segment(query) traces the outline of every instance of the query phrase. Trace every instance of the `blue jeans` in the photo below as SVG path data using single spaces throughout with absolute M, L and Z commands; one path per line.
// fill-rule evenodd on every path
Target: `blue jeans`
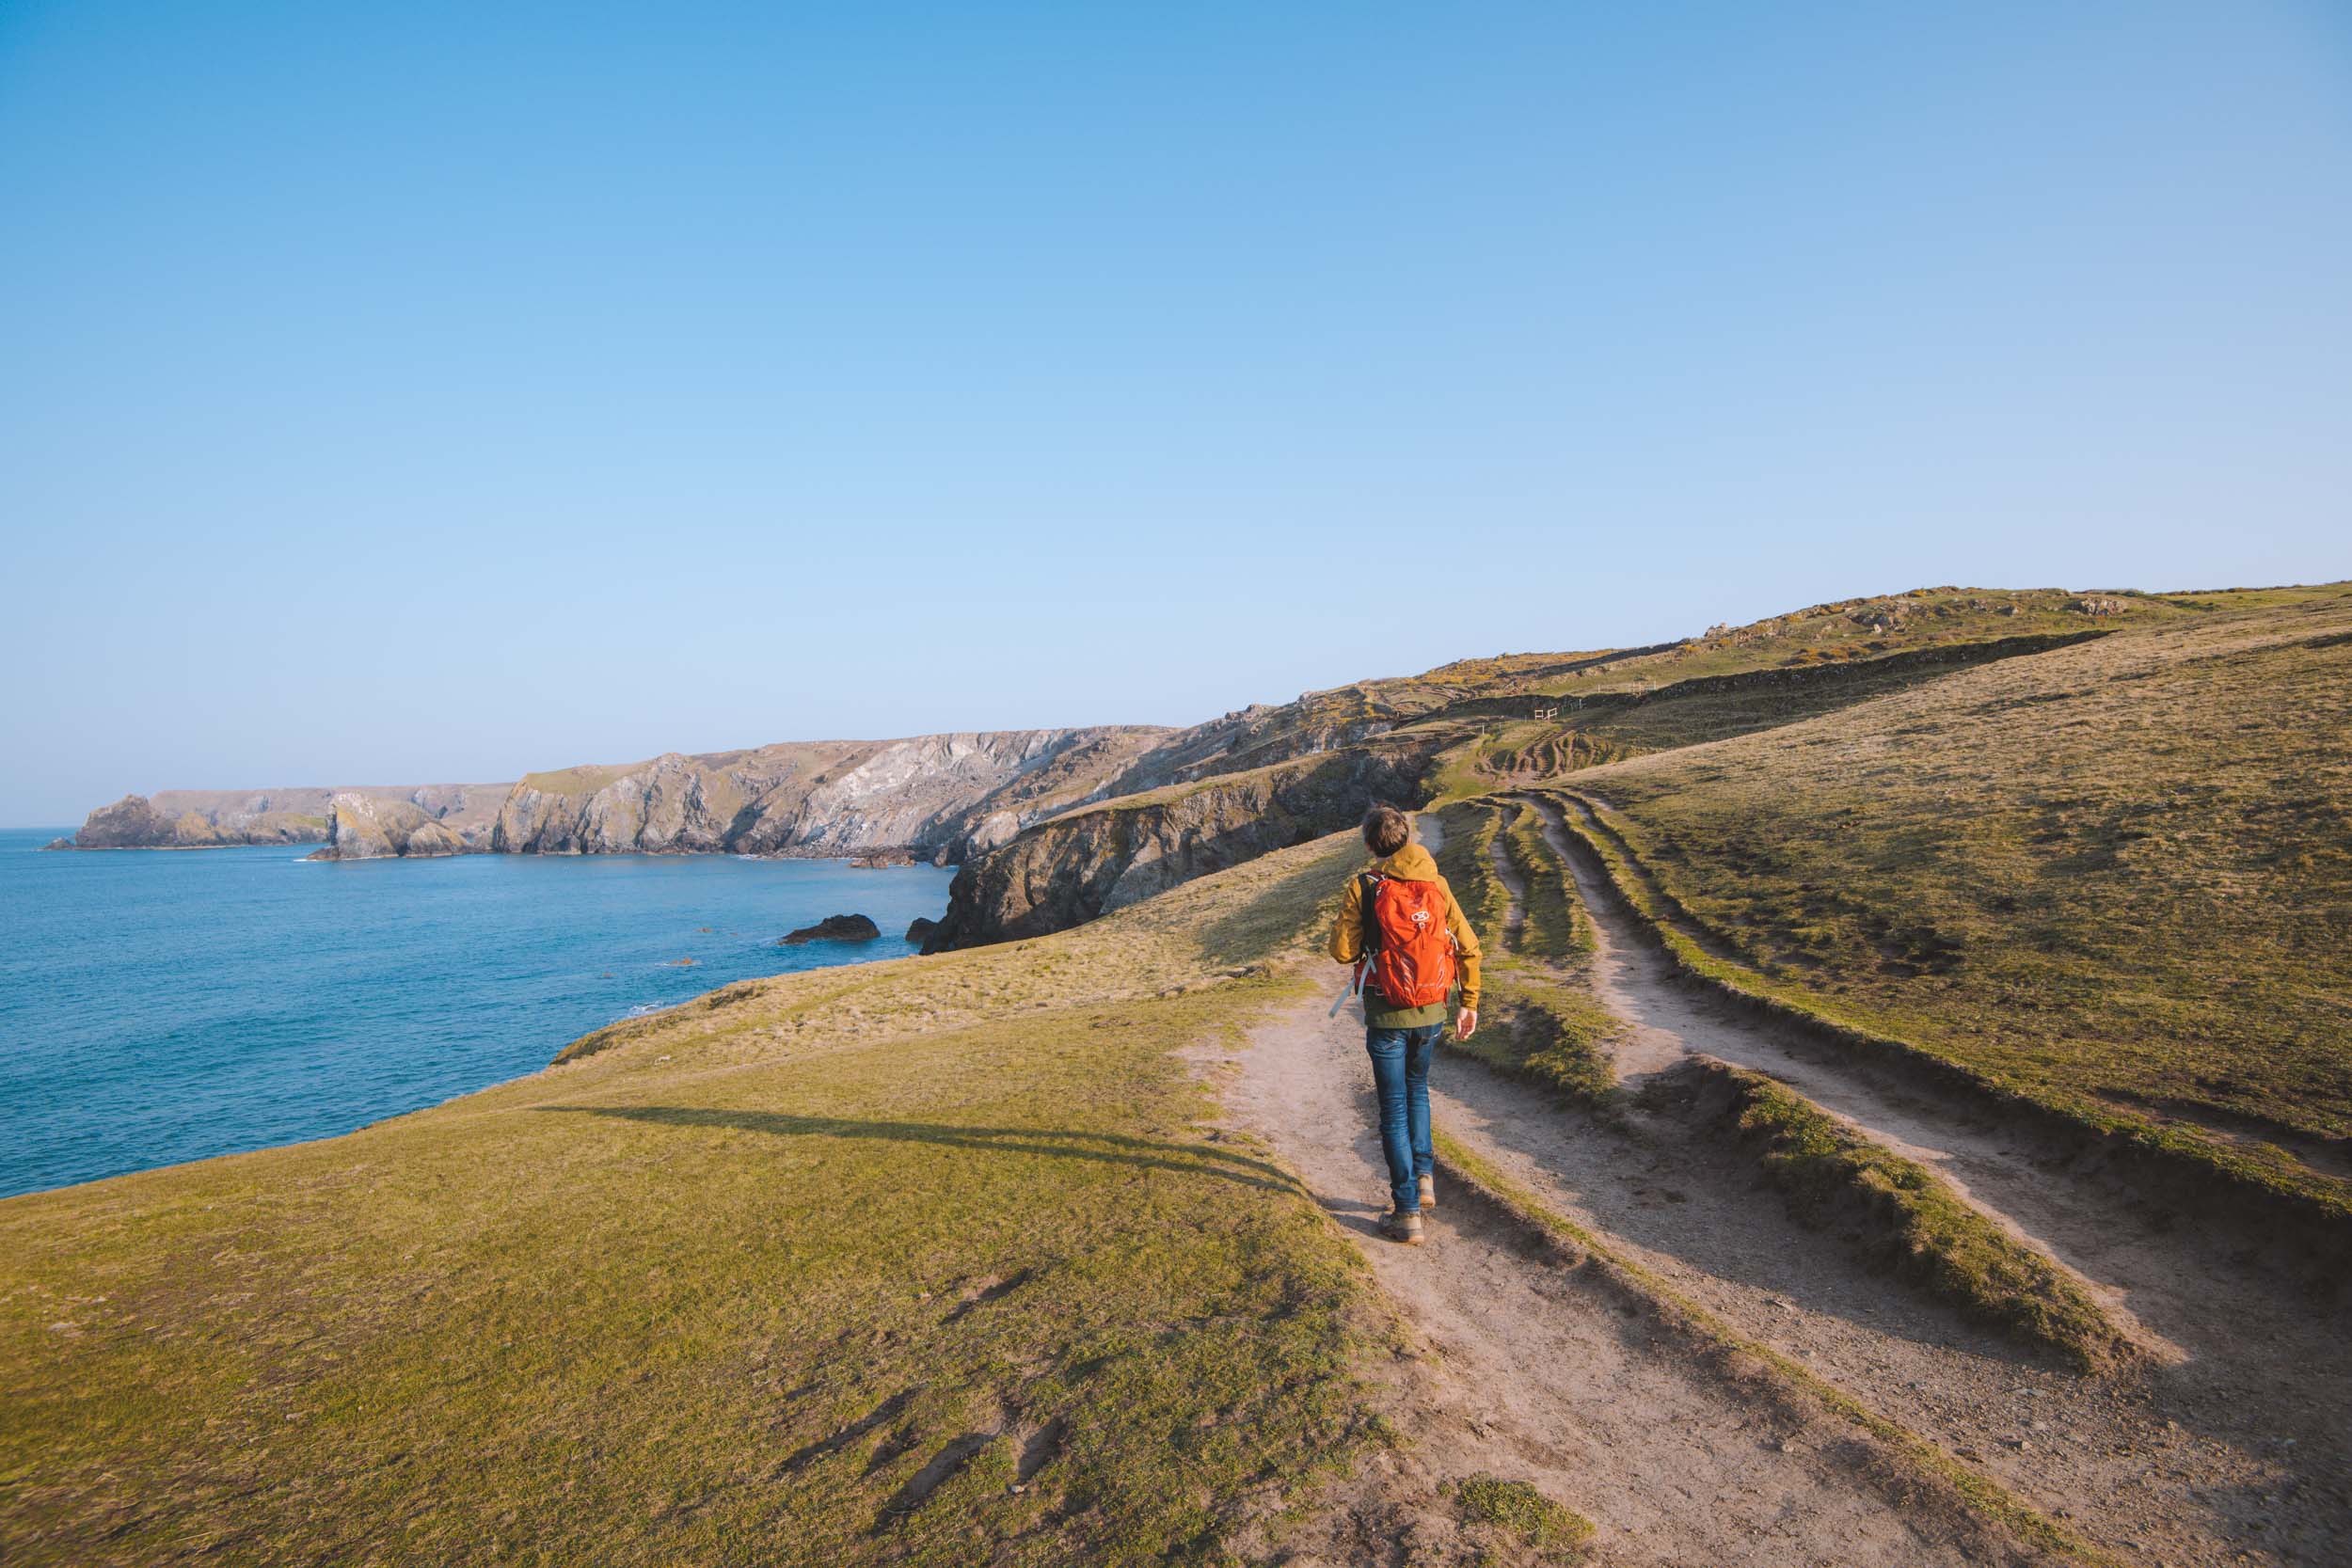
M 1398 1212 L 1416 1213 L 1420 1209 L 1418 1179 L 1434 1171 L 1427 1079 L 1435 1046 L 1443 1023 L 1406 1029 L 1367 1028 L 1366 1041 L 1377 1093 L 1383 1148 L 1391 1180 L 1393 1207 Z

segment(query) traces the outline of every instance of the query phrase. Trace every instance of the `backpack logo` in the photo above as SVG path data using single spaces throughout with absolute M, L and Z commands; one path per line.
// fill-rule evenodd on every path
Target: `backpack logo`
M 1441 883 L 1367 874 L 1365 885 L 1365 909 L 1370 986 L 1392 1007 L 1422 1007 L 1445 1000 L 1456 976 L 1453 942 L 1443 921 L 1445 894 Z

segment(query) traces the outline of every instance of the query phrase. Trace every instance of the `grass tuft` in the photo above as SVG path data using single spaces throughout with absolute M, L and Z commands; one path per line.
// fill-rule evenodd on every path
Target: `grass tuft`
M 1482 801 L 1450 806 L 1437 815 L 1445 838 L 1436 860 L 1483 946 L 1491 949 L 1499 959 L 1507 921 L 1511 895 L 1494 870 L 1492 853 L 1503 822 L 1502 811 L 1494 804 Z
M 1724 1065 L 1713 1069 L 1732 1091 L 1723 1118 L 1759 1156 L 1766 1178 L 1787 1196 L 1792 1212 L 1809 1226 L 1851 1225 L 1866 1260 L 1956 1306 L 1965 1315 L 2022 1341 L 2053 1350 L 2083 1370 L 2102 1370 L 2132 1356 L 2134 1348 L 2090 1295 L 2056 1263 L 1994 1225 L 1926 1167 L 1862 1136 L 1794 1092 L 1761 1073 Z
M 1575 889 L 1568 867 L 1544 835 L 1542 819 L 1534 805 L 1520 802 L 1513 812 L 1502 840 L 1507 855 L 1525 890 L 1521 950 L 1554 962 L 1565 962 L 1590 955 L 1594 944 L 1590 923 Z
M 1461 1481 L 1454 1491 L 1465 1519 L 1501 1531 L 1552 1561 L 1566 1561 L 1576 1556 L 1596 1531 L 1593 1523 L 1573 1510 L 1543 1495 L 1530 1482 L 1481 1473 Z
M 1452 1049 L 1537 1085 L 1584 1109 L 1614 1120 L 1622 1112 L 1622 1092 L 1605 1044 L 1622 1026 L 1615 1017 L 1573 984 L 1512 969 L 1498 974 L 1490 987 L 1494 999 L 1487 1008 L 1494 1016 L 1469 1042 L 1447 1036 Z

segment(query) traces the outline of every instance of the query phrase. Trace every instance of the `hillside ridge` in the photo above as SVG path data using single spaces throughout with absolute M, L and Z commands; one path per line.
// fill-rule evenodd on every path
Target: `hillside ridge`
M 933 951 L 1062 928 L 1184 879 L 1341 827 L 1376 798 L 1413 807 L 1507 775 L 1520 781 L 1781 722 L 1857 698 L 1869 684 L 1930 678 L 1957 665 L 2044 652 L 2090 638 L 2211 614 L 2232 595 L 1949 588 L 1834 600 L 1750 624 L 1639 646 L 1458 659 L 1418 675 L 1374 678 L 1237 709 L 1185 728 L 1114 725 L 936 734 L 887 740 L 817 740 L 533 771 L 510 784 L 243 791 L 166 791 L 101 807 L 62 847 L 204 847 L 246 844 L 317 844 L 323 860 L 468 853 L 721 853 L 841 857 L 887 849 L 961 867 Z M 2267 598 L 2314 590 L 2253 590 Z

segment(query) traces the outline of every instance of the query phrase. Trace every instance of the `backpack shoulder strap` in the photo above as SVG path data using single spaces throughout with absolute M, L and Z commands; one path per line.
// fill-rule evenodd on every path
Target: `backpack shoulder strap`
M 1368 956 L 1376 949 L 1378 931 L 1375 904 L 1379 889 L 1385 879 L 1377 870 L 1359 873 L 1359 881 L 1361 891 L 1359 909 L 1363 952 Z

